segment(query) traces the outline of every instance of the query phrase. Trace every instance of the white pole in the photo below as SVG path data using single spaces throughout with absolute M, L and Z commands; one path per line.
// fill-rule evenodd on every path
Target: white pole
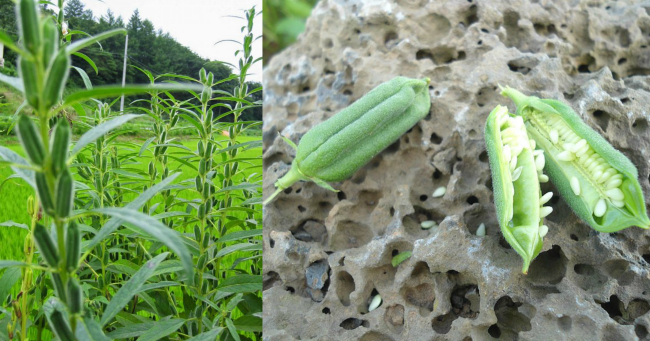
M 126 39 L 124 55 L 123 74 L 122 83 L 123 88 L 125 85 L 126 71 L 127 59 L 128 39 L 128 35 L 126 35 Z M 124 95 L 122 95 L 121 99 L 120 112 L 122 112 L 123 114 L 124 108 Z

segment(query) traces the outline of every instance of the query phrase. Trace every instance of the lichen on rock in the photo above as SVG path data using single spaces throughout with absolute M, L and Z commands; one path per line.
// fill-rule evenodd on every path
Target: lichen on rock
M 264 193 L 272 193 L 274 182 L 287 172 L 295 153 L 278 135 L 278 131 L 297 143 L 304 133 L 383 82 L 399 75 L 415 78 L 431 77 L 432 113 L 345 182 L 333 184 L 341 192 L 330 192 L 312 183 L 296 183 L 264 208 L 264 340 L 488 340 L 493 338 L 531 340 L 611 340 L 648 339 L 650 324 L 650 239 L 644 229 L 630 228 L 613 234 L 596 233 L 574 215 L 550 182 L 542 185 L 542 192 L 554 191 L 553 212 L 547 219 L 549 230 L 542 253 L 532 262 L 528 275 L 521 274 L 521 260 L 501 236 L 494 209 L 489 166 L 482 133 L 487 115 L 498 104 L 512 106 L 511 101 L 499 95 L 498 85 L 513 87 L 529 95 L 563 100 L 636 165 L 646 198 L 650 192 L 650 4 L 631 1 L 525 1 L 320 0 L 298 42 L 272 59 L 264 72 Z M 396 268 L 391 265 L 392 256 L 411 250 L 412 256 Z M 382 306 L 368 313 L 368 303 L 377 293 L 382 297 Z M 475 232 L 482 222 L 486 227 L 486 236 L 478 237 Z M 439 186 L 447 188 L 443 197 L 431 197 Z M 421 221 L 436 221 L 434 228 L 421 229 Z

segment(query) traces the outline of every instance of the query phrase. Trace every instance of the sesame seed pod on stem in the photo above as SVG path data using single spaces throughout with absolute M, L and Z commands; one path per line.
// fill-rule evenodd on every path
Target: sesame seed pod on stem
M 576 214 L 580 218 L 597 231 L 604 232 L 615 232 L 628 227 L 637 226 L 646 229 L 650 227 L 650 220 L 647 216 L 644 197 L 639 183 L 637 169 L 627 157 L 616 149 L 598 133 L 590 127 L 566 104 L 556 100 L 542 99 L 532 96 L 527 96 L 512 88 L 504 88 L 502 94 L 512 99 L 517 107 L 517 114 L 524 118 L 528 133 L 545 152 L 547 162 L 544 169 L 564 199 Z
M 287 140 L 298 151 L 289 172 L 275 183 L 277 190 L 264 203 L 269 202 L 283 190 L 300 180 L 312 181 L 324 188 L 335 191 L 327 182 L 335 182 L 345 180 L 383 150 L 393 143 L 420 120 L 428 114 L 431 104 L 428 88 L 429 79 L 413 79 L 402 77 L 398 77 L 381 84 L 364 96 L 332 117 L 309 130 L 301 139 L 298 147 Z

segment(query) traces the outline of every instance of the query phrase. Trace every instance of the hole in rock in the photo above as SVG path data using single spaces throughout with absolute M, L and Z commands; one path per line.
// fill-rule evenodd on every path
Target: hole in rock
M 427 200 L 428 198 L 428 196 L 426 195 L 420 195 L 419 200 L 423 202 Z
M 274 239 L 270 238 L 269 240 L 269 244 L 272 249 L 273 247 L 274 249 L 275 243 Z
M 437 135 L 436 133 L 432 133 L 431 137 L 430 139 L 432 143 L 437 145 L 441 143 L 442 142 L 442 138 Z
M 384 320 L 390 325 L 397 327 L 402 327 L 404 323 L 404 307 L 400 304 L 396 304 L 387 308 L 385 313 Z
M 289 286 L 285 288 L 286 291 L 292 294 L 294 294 L 295 293 L 295 289 L 293 287 Z
M 494 309 L 497 319 L 496 325 L 500 335 L 495 337 L 504 337 L 505 339 L 512 340 L 518 339 L 518 334 L 523 331 L 529 331 L 533 328 L 530 322 L 533 316 L 528 316 L 524 314 L 520 310 L 524 304 L 523 303 L 515 302 L 508 296 L 502 296 L 496 303 Z
M 280 277 L 278 273 L 273 271 L 269 271 L 264 277 L 263 282 L 263 291 L 264 291 L 273 287 L 276 283 L 281 281 Z
M 566 268 L 568 260 L 561 249 L 559 245 L 553 245 L 552 249 L 541 253 L 538 256 L 530 265 L 528 274 L 529 278 L 532 282 L 554 284 L 559 283 L 564 277 L 566 273 Z
M 348 318 L 341 323 L 340 326 L 341 327 L 347 330 L 352 330 L 362 326 L 366 328 L 370 327 L 369 326 L 369 322 L 366 320 L 359 319 L 355 318 Z
M 434 58 L 432 54 L 429 50 L 418 50 L 416 53 L 416 60 L 428 59 L 432 61 L 434 61 Z
M 609 123 L 610 117 L 610 116 L 606 111 L 600 110 L 595 110 L 592 114 L 596 122 L 604 132 L 606 131 Z
M 488 156 L 488 155 L 487 151 L 483 151 L 479 156 L 479 161 L 486 163 L 489 161 Z
M 432 327 L 435 332 L 439 334 L 446 334 L 450 331 L 452 323 L 456 318 L 453 313 L 447 313 L 449 314 L 442 315 L 437 317 L 432 320 Z
M 292 192 L 292 188 L 290 187 L 288 188 L 286 188 L 283 192 L 286 194 L 290 194 Z
M 501 334 L 501 332 L 497 324 L 492 324 L 488 329 L 488 334 L 494 338 L 500 338 Z
M 371 331 L 364 334 L 360 339 L 359 337 L 359 341 L 395 341 L 390 337 L 386 335 L 376 331 Z
M 341 201 L 347 199 L 347 198 L 346 194 L 342 191 L 338 191 L 340 192 L 337 192 L 337 197 L 339 201 Z
M 384 43 L 387 48 L 389 48 L 393 46 L 397 43 L 398 37 L 397 33 L 393 31 L 387 32 L 384 38 Z
M 322 313 L 325 314 L 331 314 L 331 312 L 329 308 L 327 307 L 326 307 L 322 309 Z
M 305 212 L 306 210 L 306 208 L 301 205 L 300 206 L 299 204 L 298 209 L 300 212 Z
M 434 295 L 434 289 L 431 283 L 423 283 L 413 287 L 406 287 L 403 291 L 403 296 L 406 301 L 410 304 L 425 309 L 429 312 L 433 311 Z M 425 311 L 421 310 L 421 314 Z
M 306 242 L 316 242 L 320 243 L 324 242 L 327 238 L 327 230 L 324 224 L 316 220 L 306 220 L 297 227 L 290 230 L 295 239 L 300 240 Z
M 479 201 L 477 197 L 475 196 L 469 196 L 466 201 L 469 205 L 473 205 L 474 204 L 479 203 Z
M 355 283 L 353 278 L 347 271 L 342 271 L 338 273 L 336 280 L 337 286 L 336 292 L 339 300 L 344 306 L 350 306 L 350 295 L 355 289 Z
M 374 237 L 374 233 L 372 231 L 367 225 L 348 220 L 338 222 L 330 239 L 330 245 L 331 249 L 337 251 L 360 247 L 367 244 Z
M 649 334 L 647 329 L 645 326 L 638 324 L 636 325 L 635 326 L 635 333 L 639 339 L 643 340 L 643 339 L 647 338 L 648 334 Z
M 560 330 L 567 332 L 571 330 L 572 326 L 572 320 L 570 316 L 561 316 L 558 320 L 558 326 Z

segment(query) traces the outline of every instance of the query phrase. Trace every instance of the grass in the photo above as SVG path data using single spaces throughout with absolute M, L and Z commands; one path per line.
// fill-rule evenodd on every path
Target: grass
M 8 221 L 29 225 L 29 217 L 27 213 L 27 201 L 29 196 L 34 194 L 34 190 L 22 180 L 12 179 L 5 181 L 13 172 L 8 166 L 0 166 L 0 183 L 4 183 L 0 189 L 0 214 L 0 223 Z M 27 231 L 16 227 L 8 227 L 0 226 L 0 239 L 4 244 L 0 251 L 0 259 L 5 260 L 11 259 L 20 260 L 24 259 L 23 246 Z M 182 172 L 175 183 L 195 177 L 195 171 L 189 171 L 189 167 L 178 162 L 170 160 L 170 170 L 174 171 L 178 170 Z M 144 140 L 136 138 L 123 138 L 120 145 L 124 149 L 120 154 L 137 153 L 141 144 Z M 134 172 L 147 172 L 148 163 L 153 158 L 145 153 L 139 163 L 124 165 L 124 169 Z M 0 144 L 11 149 L 19 154 L 25 156 L 22 148 L 15 137 L 4 137 L 0 139 Z M 243 152 L 242 157 L 259 157 L 261 153 L 261 148 L 254 148 Z M 244 173 L 248 175 L 256 172 L 260 175 L 261 169 L 261 159 L 251 162 L 260 169 L 250 169 Z M 196 149 L 196 142 L 191 139 L 186 139 L 181 142 L 187 148 Z M 187 191 L 179 196 L 185 199 L 195 199 L 196 193 Z M 140 193 L 131 193 L 124 196 L 127 202 L 134 199 Z M 240 142 L 246 142 L 256 139 L 255 137 L 240 137 Z M 174 151 L 170 149 L 170 154 Z

